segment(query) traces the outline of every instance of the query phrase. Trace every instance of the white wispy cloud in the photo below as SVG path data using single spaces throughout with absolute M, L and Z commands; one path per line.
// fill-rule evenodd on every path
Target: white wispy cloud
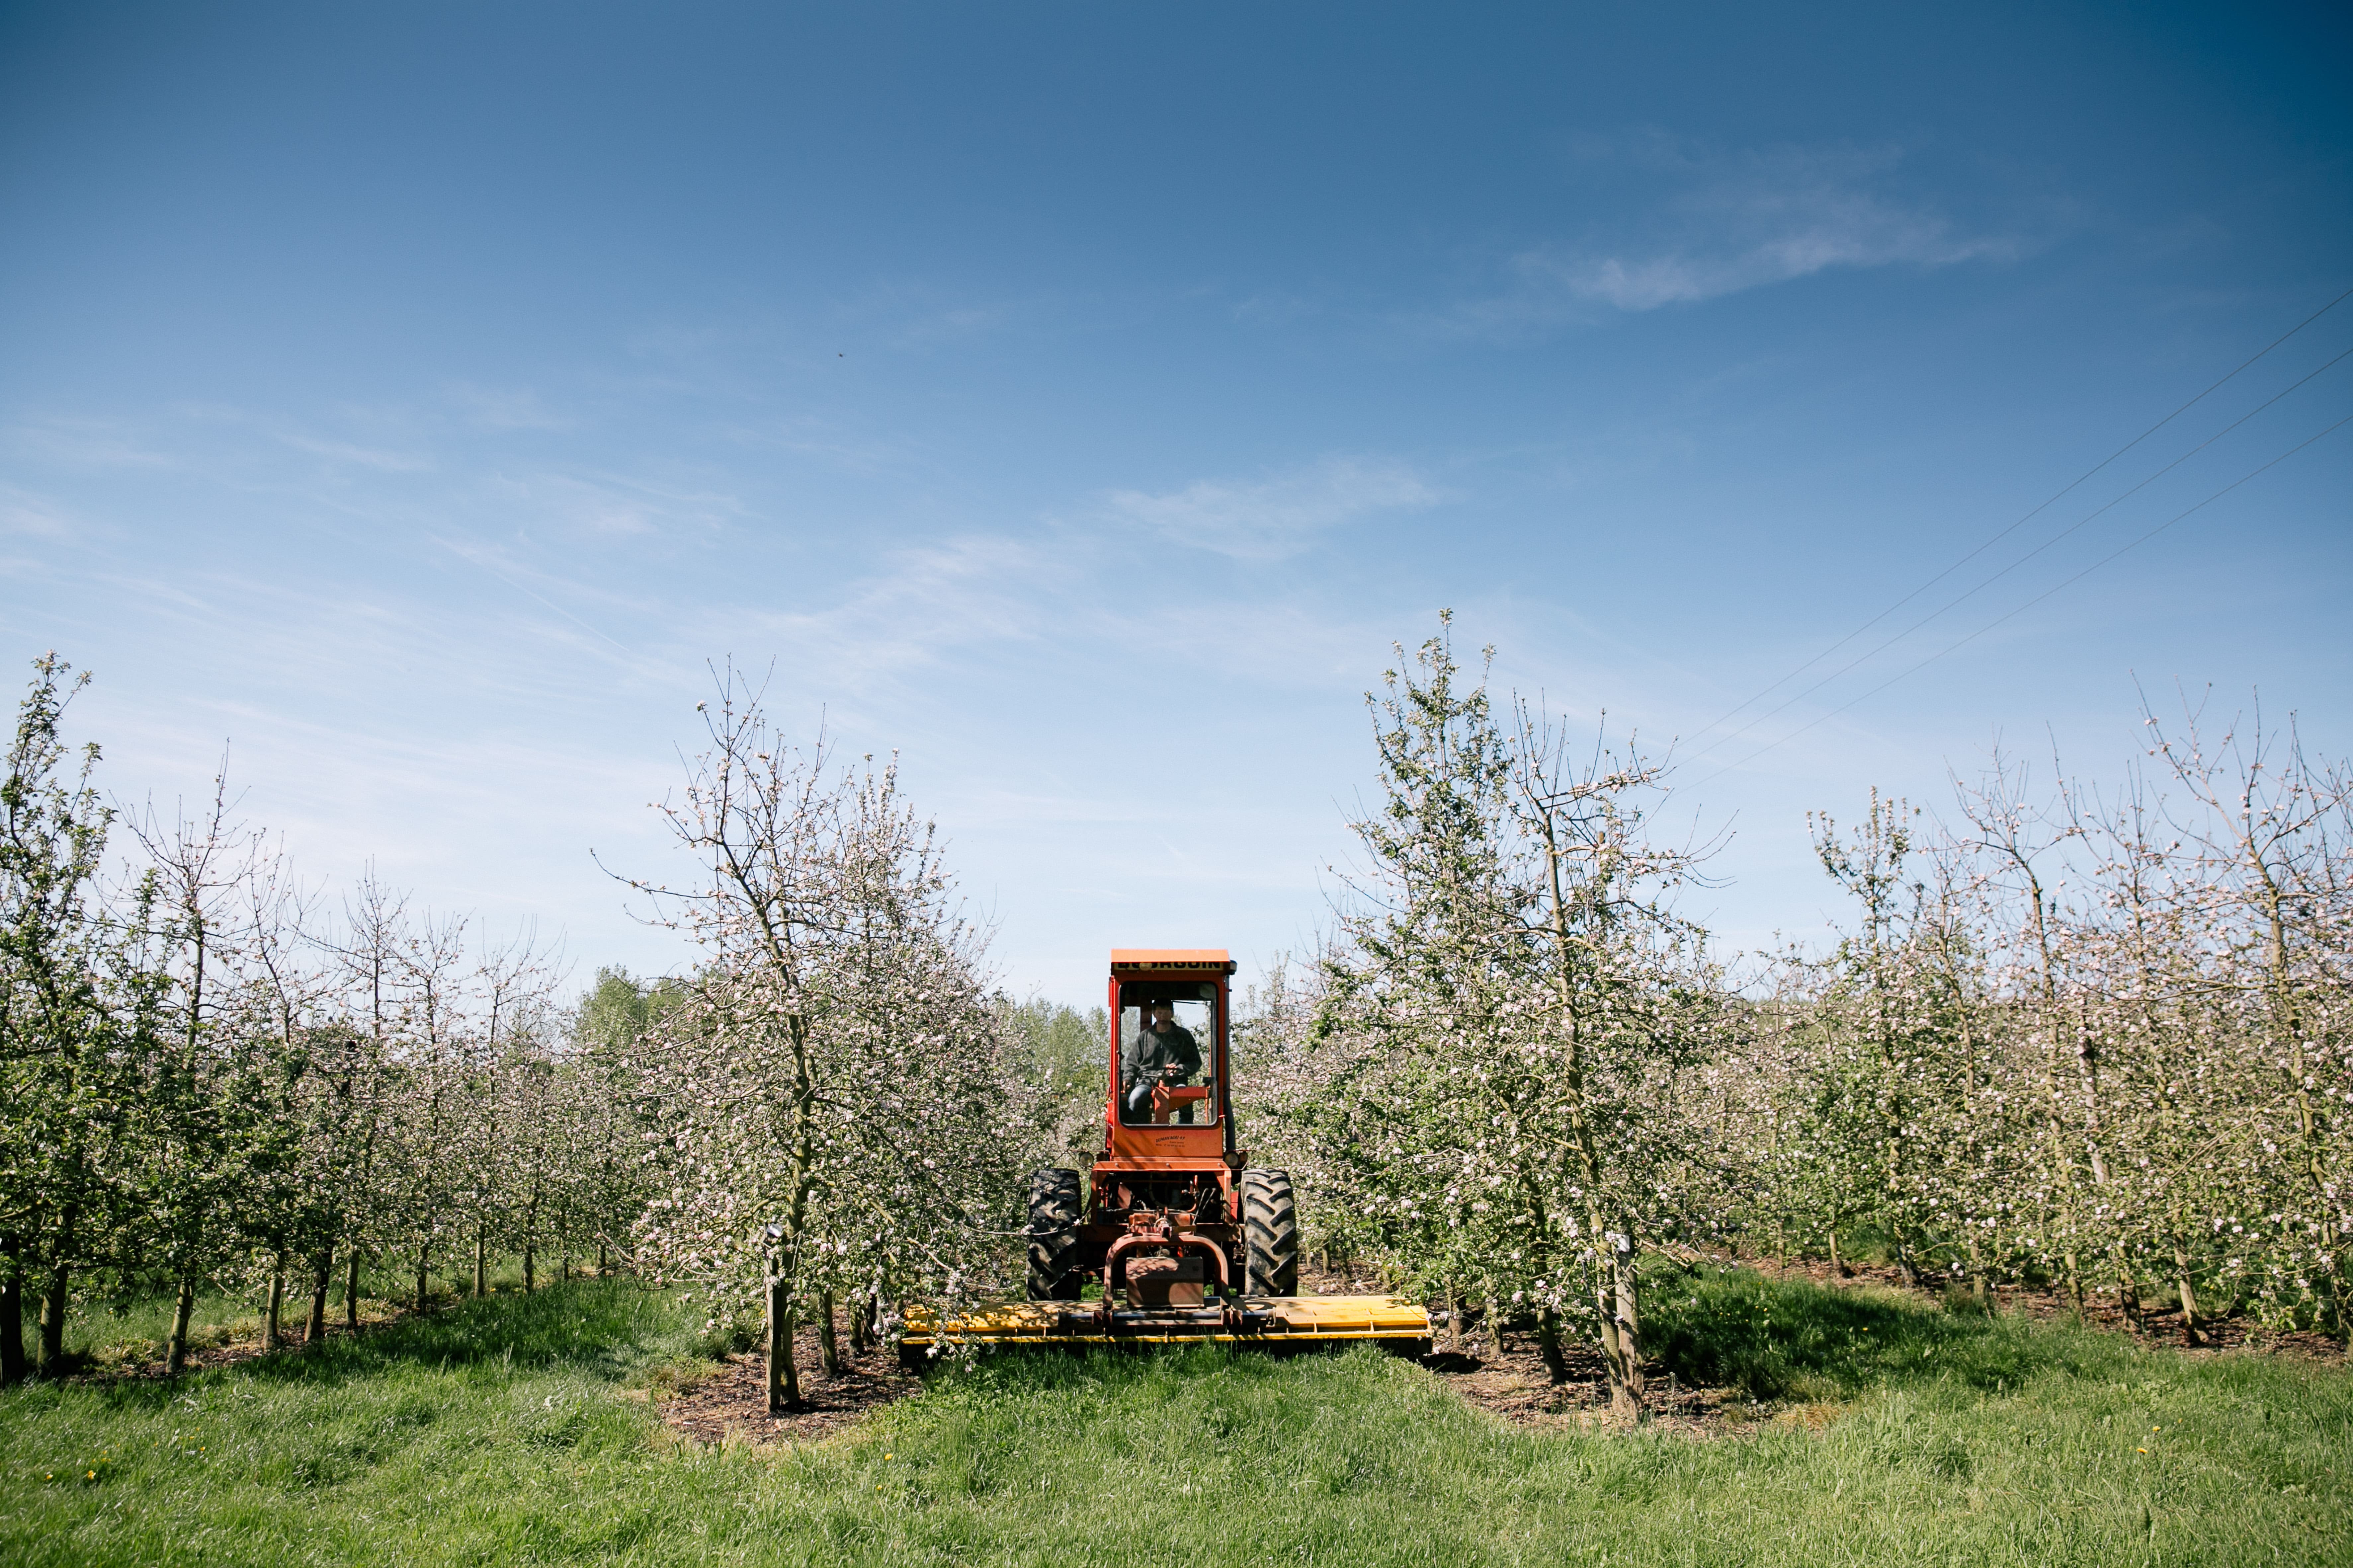
M 187 403 L 173 409 L 179 421 L 207 429 L 207 438 L 196 443 L 204 461 L 218 461 L 208 450 L 219 445 L 221 430 L 244 431 L 264 442 L 318 459 L 326 472 L 362 470 L 375 476 L 424 473 L 437 466 L 407 408 L 340 406 L 325 417 L 341 430 L 324 428 L 317 417 L 295 418 L 225 404 Z
M 697 489 L 628 473 L 546 471 L 497 475 L 483 485 L 485 494 L 501 513 L 552 526 L 566 533 L 620 538 L 693 533 L 702 536 L 747 513 L 740 498 L 722 490 Z
M 779 451 L 814 459 L 849 474 L 871 476 L 934 469 L 933 459 L 921 442 L 904 434 L 871 432 L 842 420 L 812 414 L 796 414 L 786 417 L 723 426 L 726 437 L 744 447 Z
M 459 383 L 449 388 L 446 396 L 470 426 L 482 430 L 501 432 L 522 430 L 559 431 L 571 428 L 575 422 L 550 410 L 537 393 L 525 389 L 494 390 Z
M 992 333 L 1006 326 L 1022 307 L 1012 300 L 963 299 L 928 283 L 877 281 L 836 302 L 832 310 L 833 330 L 844 342 L 838 353 L 851 353 L 877 346 L 902 352 L 920 352 Z
M 1301 553 L 1328 531 L 1378 511 L 1430 505 L 1442 496 L 1409 465 L 1388 459 L 1331 458 L 1288 472 L 1252 480 L 1199 479 L 1179 490 L 1157 494 L 1131 489 L 1112 490 L 1103 498 L 1102 512 L 1113 521 L 1152 531 L 1170 541 L 1250 562 L 1271 562 Z
M 2025 247 L 2017 236 L 1968 232 L 1925 198 L 1899 189 L 1902 155 L 1898 150 L 1787 146 L 1727 153 L 1704 152 L 1655 132 L 1631 138 L 1584 140 L 1575 149 L 1586 172 L 1631 184 L 1636 193 L 1630 216 L 1619 223 L 1596 225 L 1581 237 L 1525 247 L 1505 263 L 1508 287 L 1448 311 L 1444 324 L 1457 331 L 1497 331 L 1562 323 L 1601 311 L 1641 311 L 1712 299 L 1835 270 L 1904 265 L 1929 268 L 2016 256 Z
M 851 583 L 821 607 L 780 611 L 724 610 L 722 616 L 781 650 L 796 678 L 863 692 L 913 669 L 934 665 L 956 649 L 1032 642 L 1041 632 L 1039 602 L 1060 588 L 1063 573 L 1053 555 L 1016 538 L 975 534 L 888 552 L 874 573 Z M 746 646 L 723 636 L 708 646 Z
M 79 531 L 62 508 L 47 499 L 13 486 L 0 485 L 0 532 L 60 540 L 71 537 Z
M 174 467 L 174 459 L 121 422 L 51 416 L 11 426 L 4 435 L 7 446 L 34 459 L 76 469 L 115 470 L 161 469 Z

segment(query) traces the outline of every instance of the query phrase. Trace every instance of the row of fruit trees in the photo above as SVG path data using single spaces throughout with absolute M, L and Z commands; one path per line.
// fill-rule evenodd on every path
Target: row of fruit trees
M 1840 1259 L 1841 1244 L 1864 1238 L 1910 1280 L 1977 1294 L 2016 1283 L 2059 1290 L 2077 1310 L 2102 1295 L 2138 1323 L 2162 1307 L 2193 1342 L 2225 1313 L 2343 1336 L 2353 1121 L 2353 776 L 2304 754 L 2293 729 L 2147 722 L 2146 754 L 2108 791 L 2058 779 L 2038 795 L 2026 770 L 1998 755 L 1982 779 L 1957 782 L 1946 818 L 1872 794 L 1858 824 L 1813 818 L 1815 849 L 1851 913 L 1826 946 L 1725 959 L 1678 911 L 1711 847 L 1662 841 L 1652 826 L 1674 805 L 1665 772 L 1633 746 L 1566 738 L 1539 713 L 1465 679 L 1443 635 L 1400 659 L 1374 702 L 1380 794 L 1356 829 L 1362 854 L 1325 952 L 1265 988 L 1249 1040 L 1258 1144 L 1293 1166 L 1324 1244 L 1378 1258 L 1416 1294 L 1527 1317 L 1556 1369 L 1567 1335 L 1599 1342 L 1616 1403 L 1641 1402 L 1641 1277 L 1647 1261 L 1724 1253 Z
M 262 1304 L 266 1343 L 322 1338 L 332 1307 L 359 1328 L 364 1271 L 400 1279 L 404 1304 L 426 1311 L 437 1279 L 480 1296 L 495 1265 L 520 1258 L 524 1289 L 578 1270 L 623 1267 L 707 1304 L 714 1330 L 765 1316 L 776 1399 L 798 1397 L 793 1329 L 815 1318 L 830 1357 L 839 1302 L 860 1336 L 885 1329 L 891 1301 L 969 1300 L 994 1285 L 1018 1237 L 1004 1213 L 1041 1127 L 1006 1052 L 1038 1016 L 987 990 L 979 932 L 962 916 L 930 831 L 901 796 L 891 766 L 837 768 L 822 744 L 802 752 L 769 733 L 750 692 L 731 679 L 711 713 L 711 749 L 667 816 L 698 875 L 683 890 L 637 881 L 647 914 L 695 938 L 702 961 L 649 988 L 610 970 L 573 1006 L 561 1002 L 561 969 L 527 940 L 490 944 L 365 876 L 337 900 L 302 883 L 265 833 L 234 821 L 225 779 L 204 811 L 169 818 L 111 803 L 98 787 L 98 748 L 69 749 L 62 724 L 79 680 L 55 658 L 41 659 L 17 716 L 0 806 L 0 1383 L 63 1371 L 70 1312 L 162 1294 L 174 1303 L 164 1358 L 181 1370 L 199 1295 L 225 1289 Z

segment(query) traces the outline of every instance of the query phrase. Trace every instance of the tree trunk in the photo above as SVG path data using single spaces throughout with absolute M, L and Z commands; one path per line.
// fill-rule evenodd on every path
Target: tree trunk
M 1840 1258 L 1838 1227 L 1833 1223 L 1829 1228 L 1830 1284 L 1834 1289 L 1838 1287 L 1844 1273 L 1844 1268 Z
M 849 1305 L 849 1336 L 852 1353 L 860 1353 L 872 1347 L 870 1336 L 871 1310 L 865 1296 L 853 1293 Z
M 473 1243 L 473 1264 L 472 1296 L 478 1300 L 487 1295 L 487 1267 L 485 1226 L 478 1223 Z
M 1538 1348 L 1546 1367 L 1550 1381 L 1556 1385 L 1565 1384 L 1569 1376 L 1560 1341 L 1560 1328 L 1558 1315 L 1552 1308 L 1539 1308 L 1536 1327 Z
M 421 1247 L 418 1257 L 416 1279 L 415 1310 L 417 1315 L 423 1315 L 427 1309 L 427 1297 L 429 1255 L 429 1247 Z
M 286 1281 L 285 1254 L 282 1248 L 277 1253 L 268 1293 L 263 1349 L 265 1353 L 274 1353 L 282 1347 L 281 1317 Z
M 1585 1204 L 1587 1233 L 1593 1246 L 1603 1249 L 1616 1276 L 1614 1293 L 1607 1277 L 1596 1279 L 1605 1356 L 1609 1365 L 1613 1406 L 1641 1410 L 1639 1358 L 1622 1354 L 1618 1326 L 1621 1318 L 1630 1326 L 1634 1319 L 1630 1217 L 1623 1234 L 1613 1234 L 1605 1223 L 1599 1195 L 1606 1188 L 1601 1148 L 1588 1116 L 1575 944 L 1570 934 L 1560 846 L 1553 810 L 1547 805 L 1537 822 L 1546 852 L 1556 1015 L 1566 1052 L 1559 1080 Z M 1559 1354 L 1557 1322 L 1551 1324 L 1546 1360 L 1555 1382 L 1563 1381 L 1566 1370 Z M 1546 1331 L 1543 1313 L 1539 1315 L 1540 1338 Z
M 600 1279 L 607 1274 L 608 1268 L 608 1250 L 606 1243 L 599 1241 L 596 1274 Z
M 304 1342 L 306 1346 L 317 1346 L 324 1340 L 326 1310 L 332 1272 L 332 1247 L 330 1243 L 316 1258 L 312 1273 L 312 1291 L 305 1326 Z
M 354 1245 L 347 1255 L 344 1302 L 347 1331 L 356 1336 L 359 1327 L 358 1307 L 361 1263 L 358 1247 Z
M 768 1284 L 766 1370 L 766 1389 L 768 1410 L 773 1415 L 788 1413 L 798 1405 L 800 1394 L 798 1375 L 793 1354 L 794 1313 L 789 1282 L 780 1277 L 772 1279 Z
M 534 1247 L 527 1242 L 522 1252 L 522 1271 L 523 1288 L 526 1295 L 532 1294 L 535 1288 L 534 1261 Z
M 1639 1326 L 1636 1268 L 1630 1247 L 1613 1256 L 1614 1316 L 1605 1329 L 1605 1347 L 1611 1354 L 1611 1401 L 1613 1410 L 1647 1419 Z
M 59 1375 L 62 1371 L 63 1356 L 63 1336 L 69 1290 L 69 1267 L 60 1262 L 51 1268 L 42 1303 L 37 1356 L 37 1373 L 46 1379 Z
M 1504 1354 L 1503 1331 L 1504 1308 L 1500 1300 L 1491 1290 L 1485 1302 L 1484 1323 L 1492 1359 L 1500 1362 Z
M 1458 1292 L 1450 1289 L 1445 1299 L 1448 1328 L 1448 1350 L 1459 1354 L 1462 1350 L 1461 1316 L 1461 1306 Z
M 166 1376 L 178 1376 L 185 1369 L 187 1357 L 189 1335 L 195 1293 L 195 1279 L 183 1276 L 178 1284 L 174 1320 L 167 1338 L 166 1357 Z
M 2185 1249 L 2177 1238 L 2174 1254 L 2179 1298 L 2182 1313 L 2182 1336 L 2185 1346 L 2200 1346 L 2206 1342 L 2200 1326 L 2198 1304 L 2192 1282 L 2189 1261 Z
M 23 1338 L 23 1282 L 20 1263 L 11 1262 L 5 1277 L 0 1277 L 0 1388 L 12 1387 L 26 1382 L 28 1370 Z
M 842 1367 L 837 1342 L 836 1304 L 834 1293 L 828 1289 L 820 1294 L 818 1321 L 821 1368 L 828 1377 L 839 1375 Z

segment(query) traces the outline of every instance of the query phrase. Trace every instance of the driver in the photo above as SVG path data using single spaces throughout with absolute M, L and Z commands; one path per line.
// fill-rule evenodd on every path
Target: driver
M 1202 1068 L 1201 1055 L 1194 1035 L 1175 1022 L 1173 1005 L 1163 1000 L 1148 1005 L 1136 1037 L 1123 1051 L 1122 1094 L 1129 1118 L 1139 1117 L 1149 1109 L 1153 1087 L 1181 1085 Z M 1179 1120 L 1190 1123 L 1193 1109 L 1188 1103 L 1179 1109 Z

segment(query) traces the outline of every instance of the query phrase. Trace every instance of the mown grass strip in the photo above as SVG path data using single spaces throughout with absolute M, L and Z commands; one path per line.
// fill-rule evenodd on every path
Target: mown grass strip
M 154 1384 L 21 1389 L 0 1400 L 0 1558 L 12 1563 L 1105 1563 L 1164 1558 L 1366 1563 L 2332 1563 L 2353 1557 L 2353 1382 L 2343 1370 L 2251 1354 L 2190 1358 L 2066 1325 L 1971 1318 L 1735 1274 L 1659 1292 L 1654 1328 L 1689 1373 L 1705 1359 L 1794 1396 L 1833 1394 L 1839 1416 L 1820 1431 L 1768 1420 L 1721 1439 L 1514 1429 L 1465 1405 L 1428 1372 L 1368 1352 L 1280 1362 L 1210 1352 L 1134 1357 L 1002 1356 L 932 1387 L 834 1442 L 776 1452 L 678 1446 L 621 1389 L 691 1352 L 691 1324 L 663 1298 L 608 1280 L 480 1303 L 301 1355 Z

